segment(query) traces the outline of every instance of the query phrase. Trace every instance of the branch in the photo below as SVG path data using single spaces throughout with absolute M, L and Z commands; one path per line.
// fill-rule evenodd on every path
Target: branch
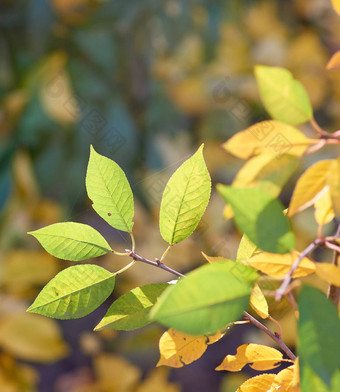
M 285 293 L 291 281 L 293 275 L 295 271 L 298 267 L 303 258 L 307 256 L 315 249 L 321 245 L 324 241 L 324 239 L 317 238 L 317 239 L 313 241 L 310 245 L 301 252 L 299 256 L 296 260 L 292 265 L 290 270 L 286 275 L 281 285 L 276 291 L 275 297 L 276 301 L 280 301 Z
M 333 285 L 329 285 L 327 295 L 328 298 L 331 299 L 334 304 L 335 304 L 337 308 L 339 303 L 340 297 L 340 287 L 335 286 Z M 339 251 L 335 250 L 334 250 L 333 254 L 332 263 L 333 265 L 338 266 L 339 262 L 339 255 L 340 257 Z M 337 238 L 340 234 L 340 224 L 339 222 L 335 236 Z
M 256 319 L 248 313 L 244 311 L 244 317 L 251 323 L 263 331 L 275 341 L 282 350 L 286 353 L 288 357 L 294 361 L 296 360 L 296 356 L 293 353 L 286 345 L 279 336 L 278 334 L 273 334 L 269 329 Z

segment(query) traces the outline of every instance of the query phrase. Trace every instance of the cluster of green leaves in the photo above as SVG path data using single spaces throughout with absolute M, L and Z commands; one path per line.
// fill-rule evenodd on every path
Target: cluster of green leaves
M 218 184 L 216 188 L 228 205 L 225 212 L 226 217 L 234 216 L 236 224 L 243 234 L 236 261 L 205 256 L 209 263 L 198 268 L 174 283 L 150 284 L 136 288 L 115 300 L 95 329 L 132 330 L 156 321 L 172 329 L 162 338 L 161 363 L 174 366 L 196 360 L 205 350 L 207 345 L 216 342 L 223 334 L 206 343 L 200 339 L 189 339 L 192 350 L 201 354 L 190 356 L 178 342 L 186 341 L 186 334 L 204 336 L 217 334 L 229 324 L 237 321 L 250 306 L 262 318 L 269 318 L 268 305 L 260 287 L 260 273 L 274 277 L 285 277 L 298 253 L 294 250 L 295 240 L 290 221 L 291 216 L 316 203 L 327 194 L 329 199 L 318 205 L 317 221 L 321 227 L 339 214 L 338 198 L 340 178 L 339 159 L 330 160 L 318 170 L 317 181 L 311 185 L 315 176 L 304 173 L 297 185 L 287 214 L 277 197 L 283 186 L 295 169 L 299 160 L 310 145 L 318 144 L 318 140 L 309 139 L 295 126 L 313 119 L 313 111 L 306 92 L 301 84 L 285 69 L 257 65 L 255 72 L 263 102 L 273 120 L 259 123 L 236 135 L 224 144 L 224 148 L 235 155 L 249 160 L 241 170 L 231 186 Z M 110 252 L 137 259 L 133 235 L 133 194 L 125 174 L 115 162 L 99 154 L 91 147 L 86 179 L 86 189 L 95 211 L 114 228 L 129 233 L 132 240 L 132 252 L 120 253 L 112 249 L 102 235 L 90 226 L 72 222 L 54 224 L 31 233 L 49 253 L 61 259 L 79 261 L 100 256 Z M 340 322 L 334 305 L 317 289 L 304 286 L 298 299 L 300 314 L 298 329 L 299 340 L 298 351 L 300 359 L 302 392 L 316 390 L 313 385 L 324 385 L 324 390 L 334 392 L 340 387 L 340 362 L 336 355 L 340 350 L 339 342 Z M 203 156 L 203 144 L 195 154 L 181 165 L 168 181 L 161 202 L 159 223 L 161 236 L 169 245 L 163 257 L 173 245 L 188 238 L 198 225 L 208 204 L 211 190 L 211 181 Z M 113 291 L 117 273 L 110 272 L 94 264 L 79 264 L 63 270 L 46 285 L 28 311 L 60 319 L 77 318 L 87 315 L 103 303 Z M 239 370 L 248 362 L 257 370 L 271 369 L 284 360 L 277 350 L 251 345 L 240 346 L 236 356 L 227 356 L 217 370 Z M 287 392 L 298 391 L 298 362 L 293 363 L 290 370 L 249 380 L 242 386 L 242 391 L 274 391 L 277 385 L 283 385 Z M 329 264 L 325 267 L 304 257 L 293 277 L 316 273 L 321 279 L 340 287 L 340 269 Z M 171 348 L 171 356 L 162 355 Z

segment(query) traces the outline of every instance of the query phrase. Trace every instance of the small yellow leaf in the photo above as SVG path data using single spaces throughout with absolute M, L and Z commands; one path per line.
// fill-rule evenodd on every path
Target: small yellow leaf
M 329 184 L 330 194 L 332 202 L 333 211 L 334 211 L 335 215 L 339 220 L 340 216 L 340 158 L 336 158 L 338 159 L 333 160 L 331 165 L 329 168 L 327 178 L 327 183 Z
M 256 283 L 252 291 L 250 298 L 250 304 L 253 309 L 258 315 L 264 319 L 268 317 L 269 316 L 268 309 L 268 304 L 266 299 L 260 288 L 257 283 Z
M 214 257 L 216 256 L 209 256 L 204 253 L 204 252 L 201 252 L 205 259 L 210 263 L 218 262 L 223 261 L 228 261 L 230 260 L 225 258 L 220 256 Z
M 328 171 L 332 163 L 332 160 L 323 160 L 316 163 L 307 169 L 301 176 L 297 182 L 293 192 L 288 211 L 288 216 L 291 217 L 297 213 L 302 211 L 307 208 L 313 204 L 316 198 L 323 190 L 326 185 L 326 179 Z
M 53 320 L 40 316 L 27 313 L 19 313 L 2 317 L 0 325 L 0 346 L 4 349 L 21 359 L 38 362 L 46 363 L 55 361 L 64 357 L 68 352 L 68 347 L 62 338 L 58 324 Z
M 330 284 L 340 287 L 340 268 L 332 264 L 328 263 L 322 263 L 314 262 L 316 269 L 315 271 L 318 277 L 327 282 Z
M 236 392 L 268 392 L 270 388 L 275 377 L 275 374 L 261 374 L 261 375 L 250 378 L 239 387 Z
M 275 254 L 266 252 L 262 252 L 253 256 L 248 260 L 247 264 L 259 270 L 264 273 L 273 277 L 283 277 L 290 269 L 293 263 L 297 258 L 299 256 L 298 252 L 294 252 L 283 254 Z M 315 267 L 313 262 L 309 259 L 305 257 L 300 263 L 293 276 L 294 277 L 300 277 L 305 276 L 311 274 L 315 272 Z
M 319 198 L 318 198 L 314 204 L 315 212 L 314 211 L 315 218 L 317 222 L 320 226 L 322 226 L 330 222 L 334 219 L 334 212 L 332 207 L 332 203 L 329 190 L 329 187 L 327 187 L 327 191 Z
M 303 154 L 310 144 L 314 144 L 315 141 L 306 137 L 303 133 L 293 126 L 276 121 L 263 121 L 252 126 L 241 132 L 236 133 L 235 135 L 222 145 L 225 150 L 233 155 L 242 159 L 247 159 L 254 155 L 257 155 L 270 152 L 278 157 L 280 157 L 285 154 L 300 156 Z
M 334 8 L 337 13 L 340 14 L 340 0 L 331 0 Z
M 275 368 L 279 366 L 281 361 L 289 361 L 284 359 L 281 352 L 271 347 L 266 346 L 257 344 L 245 344 L 238 347 L 236 355 L 227 355 L 223 361 L 215 370 L 240 371 L 246 364 L 250 364 L 250 368 L 251 367 L 256 370 L 267 370 Z
M 176 384 L 168 382 L 168 373 L 167 369 L 163 368 L 159 368 L 157 369 L 153 369 L 142 384 L 137 388 L 136 392 L 180 392 L 181 388 Z
M 335 70 L 340 69 L 340 51 L 335 52 L 329 61 L 326 67 L 327 70 Z
M 271 388 L 269 392 L 299 392 L 300 388 L 295 384 L 294 386 L 294 381 L 295 365 L 293 365 L 279 372 L 275 377 L 271 386 Z
M 213 344 L 220 340 L 220 339 L 226 334 L 219 331 L 215 334 L 214 335 L 210 335 L 206 336 L 207 339 L 206 344 L 209 345 Z
M 159 343 L 159 347 L 161 356 L 157 366 L 161 366 L 164 365 L 177 368 L 181 367 L 194 361 L 201 357 L 207 348 L 206 340 L 208 339 L 204 336 L 195 336 L 176 331 L 174 329 L 170 329 L 161 336 Z

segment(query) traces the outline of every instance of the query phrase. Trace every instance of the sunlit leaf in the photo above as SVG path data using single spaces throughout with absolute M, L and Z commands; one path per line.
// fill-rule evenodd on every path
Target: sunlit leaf
M 56 257 L 67 260 L 76 261 L 84 260 L 89 258 L 96 257 L 111 252 L 110 246 L 100 233 L 90 226 L 85 224 L 70 222 L 63 222 L 50 225 L 38 230 L 28 233 L 36 237 L 46 251 Z
M 87 170 L 86 179 L 86 187 L 89 198 L 92 200 L 94 210 L 113 227 L 119 230 L 130 232 L 133 226 L 132 220 L 134 215 L 133 195 L 128 181 L 122 169 L 112 160 L 97 153 L 91 145 L 90 157 Z
M 82 264 L 67 268 L 55 276 L 42 290 L 34 302 L 27 311 L 59 319 L 63 319 L 80 318 L 90 313 L 100 306 L 111 293 L 114 287 L 115 281 L 115 276 L 107 270 L 95 265 L 86 264 Z
M 261 317 L 264 319 L 268 317 L 269 316 L 268 309 L 268 305 L 267 301 L 258 284 L 255 284 L 250 297 L 250 305 L 255 312 Z
M 340 269 L 339 267 L 329 263 L 321 263 L 315 262 L 315 271 L 318 277 L 327 282 L 338 287 L 340 287 Z
M 283 213 L 284 206 L 276 199 L 259 189 L 255 188 L 234 188 L 220 184 L 218 184 L 217 189 L 226 202 L 230 204 L 234 212 L 236 224 L 242 232 L 246 234 L 253 243 L 263 250 L 275 253 L 288 253 L 294 246 L 295 240 L 287 218 Z
M 336 158 L 338 159 L 332 160 L 331 166 L 330 164 L 327 177 L 327 182 L 329 186 L 330 194 L 332 202 L 332 207 L 336 217 L 340 220 L 340 158 Z
M 288 216 L 292 216 L 299 212 L 300 212 L 307 208 L 313 204 L 315 199 L 323 190 L 326 185 L 326 180 L 328 171 L 332 163 L 332 160 L 324 160 L 317 162 L 311 166 L 301 175 L 296 184 L 293 193 L 292 197 L 290 201 L 288 212 Z
M 261 374 L 261 375 L 253 377 L 244 382 L 237 390 L 236 392 L 267 392 L 271 386 L 273 381 L 275 377 L 275 374 Z
M 201 252 L 205 259 L 210 263 L 225 261 L 229 261 L 230 260 L 221 256 L 209 256 L 207 255 L 203 252 Z
M 324 193 L 315 201 L 314 206 L 315 210 L 314 212 L 315 218 L 317 222 L 320 226 L 322 226 L 330 222 L 334 219 L 335 215 L 332 207 L 332 203 L 329 190 L 328 188 L 327 191 Z
M 336 70 L 340 69 L 340 51 L 335 52 L 329 61 L 326 67 L 327 70 Z M 340 12 L 340 1 L 338 1 L 339 3 L 339 14 Z
M 229 261 L 227 262 L 217 262 L 200 267 L 187 275 L 187 277 L 180 279 L 177 284 L 168 288 L 161 296 L 151 312 L 151 317 L 156 321 L 173 328 L 182 332 L 196 335 L 203 334 L 212 334 L 223 328 L 229 323 L 237 320 L 248 306 L 250 294 L 253 282 L 257 279 L 257 275 L 253 269 L 238 263 Z
M 302 156 L 309 145 L 315 143 L 315 141 L 306 137 L 303 133 L 293 126 L 274 120 L 272 121 L 265 121 L 254 124 L 245 130 L 237 133 L 221 146 L 225 149 L 225 150 L 233 155 L 242 159 L 247 159 L 254 155 L 264 154 L 271 154 L 280 160 L 283 155 L 287 154 L 298 157 Z
M 245 365 L 249 364 L 253 369 L 258 370 L 267 370 L 275 368 L 279 366 L 281 361 L 285 361 L 281 352 L 271 347 L 266 346 L 257 344 L 245 344 L 238 347 L 236 355 L 227 355 L 224 359 L 222 363 L 215 370 L 224 370 L 236 372 L 242 370 Z
M 285 254 L 277 254 L 265 252 L 262 252 L 253 256 L 248 260 L 246 264 L 251 266 L 256 269 L 270 276 L 275 277 L 283 277 L 287 273 L 288 273 L 293 263 L 299 256 L 298 252 L 293 252 Z M 305 257 L 300 261 L 298 268 L 294 271 L 293 277 L 300 277 L 305 276 L 311 274 L 315 272 L 315 266 L 313 262 L 309 259 Z
M 309 121 L 313 115 L 313 111 L 307 93 L 301 83 L 294 79 L 291 73 L 287 70 L 283 68 L 259 65 L 255 67 L 255 74 L 263 103 L 270 115 L 275 119 L 290 124 L 300 124 Z
M 161 357 L 156 366 L 160 366 L 164 365 L 177 368 L 182 367 L 187 364 L 191 363 L 201 357 L 207 348 L 206 340 L 207 342 L 206 336 L 200 336 L 190 335 L 170 329 L 164 333 L 160 339 L 159 344 L 160 353 Z
M 340 0 L 331 0 L 334 8 L 337 13 L 340 14 Z
M 171 244 L 180 242 L 192 234 L 201 219 L 209 201 L 211 189 L 211 180 L 203 156 L 203 144 L 196 153 L 179 167 L 169 180 L 164 191 L 161 203 L 159 223 L 161 234 L 164 240 Z
M 300 315 L 298 325 L 298 353 L 300 361 L 301 377 L 302 382 L 304 382 L 304 375 L 306 368 L 310 367 L 328 386 L 334 374 L 340 367 L 340 358 L 338 354 L 340 351 L 340 341 L 338 338 L 340 331 L 340 322 L 337 310 L 331 301 L 327 299 L 325 295 L 318 290 L 308 286 L 304 286 L 299 296 L 298 302 Z M 306 390 L 302 385 L 302 392 Z
M 236 260 L 242 262 L 246 261 L 253 256 L 256 251 L 257 247 L 255 244 L 250 241 L 248 237 L 244 234 L 241 239 L 238 249 L 237 253 Z
M 278 391 L 283 392 L 300 392 L 300 390 L 299 385 L 295 382 L 294 377 L 295 369 L 295 365 L 292 365 L 285 369 L 284 369 L 278 373 L 275 377 L 271 386 L 271 389 L 267 392 L 274 392 Z
M 63 340 L 59 326 L 54 320 L 49 319 L 35 315 L 20 312 L 5 316 L 3 316 L 0 325 L 0 345 L 4 350 L 21 359 L 30 361 L 47 363 L 59 360 L 67 355 L 68 351 L 68 347 Z
M 168 287 L 168 283 L 162 283 L 158 284 L 150 284 L 139 287 L 136 288 L 118 298 L 111 306 L 104 317 L 96 327 L 95 330 L 109 329 L 122 330 L 131 330 L 143 327 L 151 322 L 149 315 L 151 309 L 156 302 L 161 293 Z

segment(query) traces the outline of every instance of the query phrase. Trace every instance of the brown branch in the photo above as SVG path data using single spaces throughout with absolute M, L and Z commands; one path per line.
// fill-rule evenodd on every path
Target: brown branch
M 292 265 L 290 270 L 286 275 L 281 285 L 276 291 L 275 297 L 276 301 L 280 301 L 285 294 L 288 287 L 291 281 L 293 275 L 303 258 L 307 256 L 324 242 L 324 239 L 320 238 L 315 239 L 310 245 L 301 252 L 299 256 Z
M 329 285 L 327 293 L 327 297 L 332 300 L 333 303 L 338 307 L 339 302 L 340 298 L 340 287 L 335 286 L 333 285 Z M 339 258 L 340 254 L 338 251 L 334 250 L 333 254 L 332 263 L 333 265 L 338 266 L 339 264 Z M 335 236 L 335 237 L 339 237 L 340 233 L 340 224 L 339 222 L 337 229 Z
M 282 350 L 286 353 L 288 357 L 294 361 L 296 360 L 296 356 L 293 353 L 286 345 L 279 336 L 278 334 L 273 334 L 269 329 L 256 319 L 248 313 L 244 311 L 244 317 L 251 323 L 263 331 L 275 341 Z

